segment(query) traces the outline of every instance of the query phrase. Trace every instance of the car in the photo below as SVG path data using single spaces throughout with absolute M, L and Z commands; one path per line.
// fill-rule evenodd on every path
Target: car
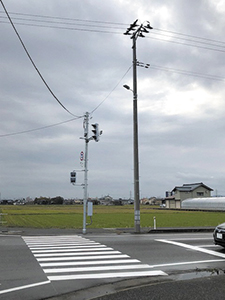
M 217 245 L 219 245 L 225 248 L 225 223 L 221 223 L 223 224 L 218 225 L 215 229 L 213 234 L 214 242 Z

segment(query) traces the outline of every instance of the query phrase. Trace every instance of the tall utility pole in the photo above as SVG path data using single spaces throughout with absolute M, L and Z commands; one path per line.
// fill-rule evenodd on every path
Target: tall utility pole
M 131 38 L 133 41 L 132 47 L 133 51 L 133 142 L 134 176 L 134 227 L 135 233 L 140 233 L 140 203 L 139 180 L 139 164 L 138 143 L 138 123 L 137 94 L 137 69 L 136 46 L 136 42 L 139 37 L 144 37 L 144 33 L 149 33 L 148 29 L 154 29 L 150 26 L 150 22 L 147 21 L 145 26 L 144 24 L 138 25 L 138 19 L 132 24 L 130 26 L 124 34 L 127 35 L 131 35 Z

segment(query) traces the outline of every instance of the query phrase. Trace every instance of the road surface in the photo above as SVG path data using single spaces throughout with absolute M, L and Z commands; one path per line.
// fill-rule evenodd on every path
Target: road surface
M 89 299 L 140 285 L 148 285 L 152 283 L 160 283 L 186 279 L 195 278 L 218 273 L 222 274 L 225 269 L 225 253 L 224 249 L 213 244 L 212 233 L 141 234 L 119 234 L 111 233 L 83 235 L 79 234 L 58 234 L 50 235 L 41 233 L 39 236 L 35 230 L 35 235 L 4 235 L 0 235 L 0 263 L 1 267 L 0 278 L 0 299 L 21 299 L 25 300 L 54 298 L 58 300 L 60 295 L 71 293 L 71 299 Z

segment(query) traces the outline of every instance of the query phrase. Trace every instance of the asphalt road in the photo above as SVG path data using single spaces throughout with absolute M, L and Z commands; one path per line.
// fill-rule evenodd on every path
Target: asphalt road
M 212 299 L 220 299 L 213 295 L 216 291 L 216 295 L 224 295 L 224 287 L 225 253 L 224 249 L 213 244 L 212 233 L 200 232 L 201 233 L 145 234 L 136 235 L 132 234 L 119 234 L 107 232 L 83 235 L 73 232 L 30 231 L 30 233 L 0 234 L 0 299 L 21 299 L 25 300 L 40 299 L 91 299 L 97 297 L 101 299 L 148 299 L 172 299 L 207 299 L 210 294 Z M 206 296 L 200 296 L 206 292 Z M 104 294 L 109 298 L 103 298 Z
M 147 285 L 143 287 L 126 290 L 114 294 L 101 297 L 95 298 L 95 300 L 129 300 L 133 299 L 144 300 L 192 300 L 198 300 L 202 299 L 207 300 L 219 300 L 224 299 L 225 291 L 225 276 L 218 276 L 216 277 L 209 277 L 205 278 L 188 280 L 184 281 L 162 282 Z

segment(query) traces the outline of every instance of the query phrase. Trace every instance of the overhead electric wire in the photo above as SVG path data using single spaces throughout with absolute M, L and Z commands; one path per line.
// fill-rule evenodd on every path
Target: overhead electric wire
M 0 134 L 0 138 L 12 136 L 19 135 L 32 132 L 41 130 L 46 129 L 57 126 L 82 118 L 84 116 L 79 116 L 81 117 L 78 117 L 65 121 L 54 124 L 41 127 L 35 128 L 33 129 L 16 132 L 5 134 Z M 93 114 L 108 98 L 112 93 L 118 86 L 129 71 L 131 69 L 132 65 L 131 65 L 119 81 L 111 91 L 105 98 L 96 108 L 92 110 L 90 114 Z
M 107 29 L 117 30 L 124 30 L 125 23 L 108 22 L 104 21 L 88 20 L 73 18 L 57 17 L 29 14 L 10 12 L 11 15 L 23 16 L 27 18 L 17 17 L 12 17 L 16 20 L 26 22 L 36 22 L 39 24 L 23 23 L 19 22 L 15 24 L 20 25 L 62 29 L 72 30 L 101 33 L 122 34 L 122 31 L 114 32 Z M 160 33 L 150 32 L 168 39 L 164 39 L 153 37 L 152 35 L 146 37 L 148 38 L 157 40 L 167 42 L 204 49 L 221 52 L 225 53 L 225 42 L 202 37 L 168 30 L 157 28 L 153 28 Z M 151 63 L 151 68 L 169 72 L 179 73 L 179 74 L 198 77 L 207 79 L 223 81 L 225 79 L 222 77 L 183 70 L 153 65 Z M 0 0 L 6 14 L 18 37 L 25 51 L 36 70 L 50 92 L 60 105 L 69 113 L 75 117 L 79 117 L 72 114 L 58 99 L 54 94 L 44 79 L 34 63 L 14 25 L 2 1 Z M 106 97 L 91 113 L 95 112 L 106 100 L 116 88 L 129 71 L 131 67 L 129 68 L 118 83 Z M 61 25 L 77 26 L 79 28 L 73 27 L 62 27 Z M 57 24 L 61 26 L 49 25 L 45 24 Z M 99 30 L 94 28 L 106 29 L 107 30 Z M 38 18 L 40 19 L 30 19 L 30 17 Z M 53 20 L 61 20 L 59 21 L 51 21 Z M 92 27 L 93 29 L 89 29 L 88 27 Z
M 103 24 L 118 25 L 123 26 L 122 30 L 123 29 L 125 28 L 123 27 L 128 25 L 124 23 L 112 22 L 106 21 L 92 20 L 76 18 L 60 17 L 49 16 L 45 15 L 29 14 L 24 13 L 10 12 L 11 15 L 17 15 L 33 17 L 38 18 L 55 19 L 61 20 L 74 21 L 79 22 L 96 23 Z M 1 11 L 0 11 L 1 14 L 3 12 Z
M 62 29 L 101 33 L 121 34 L 126 24 L 122 23 L 111 22 L 91 20 L 87 20 L 75 18 L 55 17 L 43 15 L 39 15 L 19 13 L 13 13 L 13 12 L 9 14 L 20 16 L 24 16 L 20 18 L 16 17 L 13 19 L 29 22 L 36 22 L 39 24 L 21 23 L 15 23 L 18 25 L 32 26 L 41 27 Z M 154 34 L 175 40 L 162 39 L 158 39 L 151 36 L 147 36 L 150 38 L 162 41 L 174 43 L 182 45 L 195 47 L 215 51 L 224 52 L 225 50 L 225 42 L 216 40 L 193 35 L 162 29 L 154 27 L 155 31 L 150 32 Z M 73 27 L 69 27 L 53 26 L 55 25 L 50 26 L 45 24 L 40 24 L 40 22 L 50 24 L 56 24 L 63 25 L 76 26 L 79 28 Z M 181 40 L 185 42 L 196 43 L 198 44 L 190 44 L 177 41 L 176 40 Z M 118 30 L 122 31 L 111 31 L 107 29 Z M 102 30 L 98 30 L 93 27 L 104 29 Z M 92 27 L 93 29 L 88 29 L 85 27 Z M 221 49 L 215 49 L 218 48 L 224 48 L 224 51 Z M 59 21 L 52 21 L 50 20 L 61 20 Z M 30 17 L 35 18 L 37 19 L 30 19 Z M 211 46 L 209 47 L 204 47 L 206 45 Z M 26 18 L 29 17 L 29 19 Z
M 85 32 L 99 33 L 116 34 L 120 34 L 121 36 L 121 32 L 115 32 L 104 30 L 88 29 L 78 28 L 66 27 L 62 27 L 46 25 L 27 24 L 25 23 L 13 23 L 17 25 L 22 25 L 34 27 L 43 28 L 59 29 L 66 30 L 76 31 Z M 0 21 L 0 23 L 7 23 L 5 22 L 4 22 Z
M 177 36 L 169 36 L 165 34 L 150 32 L 153 34 L 159 35 L 164 37 L 168 37 L 171 38 L 176 39 L 187 42 L 193 42 L 199 44 L 213 46 L 220 48 L 224 48 L 225 50 L 225 44 L 221 45 L 217 45 L 212 43 L 209 43 L 209 41 L 204 41 L 204 42 L 200 40 L 191 39 Z M 221 43 L 220 41 L 219 43 Z
M 108 33 L 121 34 L 123 29 L 124 29 L 125 24 L 112 22 L 100 21 L 86 20 L 74 18 L 56 17 L 29 14 L 17 13 L 12 13 L 12 12 L 9 14 L 14 15 L 12 14 L 28 17 L 35 17 L 35 19 L 31 19 L 23 18 L 13 17 L 13 20 L 22 21 L 24 21 L 28 23 L 15 22 L 13 23 L 18 25 L 33 26 L 38 27 L 62 29 L 69 30 L 73 30 L 91 32 L 104 33 Z M 86 27 L 97 28 L 106 29 L 106 30 L 89 29 L 85 28 L 79 28 L 82 27 Z M 117 32 L 113 31 L 109 31 L 108 29 L 116 29 L 121 30 Z M 61 26 L 59 26 L 49 25 L 47 24 L 57 24 Z M 68 25 L 71 26 L 77 26 L 78 28 L 74 27 L 68 27 Z M 0 22 L 1 23 L 8 23 L 3 21 L 1 21 Z M 0 16 L 0 19 L 6 18 Z M 51 19 L 55 20 L 57 21 L 51 21 Z M 38 24 L 34 24 L 34 22 L 37 22 Z M 33 22 L 32 24 L 28 22 Z
M 191 76 L 196 77 L 212 80 L 223 81 L 225 81 L 225 78 L 219 76 L 211 75 L 207 74 L 207 75 L 201 73 L 193 72 L 185 70 L 178 69 L 166 67 L 150 64 L 149 70 L 150 69 L 155 69 L 157 70 L 169 72 L 176 73 L 183 75 Z M 4 134 L 0 134 L 0 138 L 12 136 L 19 135 L 32 132 L 50 128 L 74 121 L 75 120 L 82 118 L 84 116 L 80 116 L 72 119 L 54 124 L 36 128 L 12 133 Z M 96 108 L 92 110 L 90 114 L 93 114 L 109 97 L 112 93 L 118 86 L 130 70 L 132 68 L 132 64 L 111 91 L 104 99 Z
M 75 18 L 55 17 L 43 15 L 39 15 L 19 13 L 13 13 L 12 11 L 11 15 L 23 16 L 20 18 L 16 17 L 13 19 L 29 22 L 36 22 L 39 24 L 21 23 L 15 23 L 21 25 L 34 26 L 41 27 L 54 28 L 61 29 L 82 31 L 103 33 L 120 34 L 123 32 L 119 31 L 110 31 L 107 29 L 118 30 L 124 30 L 124 27 L 128 24 L 121 23 L 101 21 L 91 20 L 87 20 Z M 210 46 L 215 48 L 210 48 L 192 44 L 182 43 L 165 39 L 155 39 L 158 40 L 180 44 L 190 46 L 211 50 L 220 51 L 214 47 L 221 48 L 225 48 L 225 42 L 193 35 L 157 28 L 154 27 L 154 31 L 150 33 L 168 38 L 178 40 Z M 73 26 L 77 26 L 78 28 L 74 27 L 67 27 L 51 26 L 44 24 L 40 25 L 41 21 L 42 23 L 53 24 L 66 25 Z M 86 27 L 99 28 L 108 30 L 103 30 L 89 29 L 85 28 Z M 52 21 L 50 20 L 61 20 L 59 21 Z M 30 19 L 32 17 L 37 19 Z M 147 38 L 154 38 L 151 36 Z M 223 50 L 220 52 L 224 52 Z
M 223 41 L 216 40 L 202 37 L 193 35 L 187 34 L 182 33 L 169 30 L 168 30 L 157 28 L 154 27 L 154 30 L 168 33 L 182 36 L 189 37 L 202 40 L 218 43 L 221 43 L 225 45 L 225 42 Z
M 46 129 L 57 126 L 67 123 L 71 122 L 78 119 L 82 118 L 84 116 L 79 116 L 81 117 L 78 117 L 68 120 L 57 123 L 50 125 L 45 126 L 32 129 L 28 130 L 20 131 L 12 133 L 4 134 L 0 134 L 0 138 L 12 136 L 19 135 L 32 132 L 41 130 Z
M 61 102 L 56 96 L 51 89 L 45 80 L 34 62 L 21 38 L 9 14 L 2 0 L 0 0 L 0 1 L 7 16 L 9 20 L 9 21 L 13 28 L 23 48 L 32 64 L 35 69 L 45 85 L 51 94 L 54 98 L 60 105 L 61 107 L 71 115 L 75 117 L 79 117 L 69 111 Z
M 145 37 L 147 38 L 161 41 L 168 42 L 181 45 L 194 47 L 207 50 L 215 51 L 225 53 L 225 48 L 224 46 L 224 50 L 220 49 L 212 48 L 198 45 L 185 43 L 180 42 L 176 41 L 163 39 L 157 38 L 150 36 Z M 217 47 L 217 45 L 214 45 L 212 44 L 213 47 Z M 220 45 L 219 47 L 221 47 Z
M 154 65 L 150 64 L 149 70 L 150 69 L 155 69 L 168 72 L 177 73 L 183 75 L 191 76 L 196 77 L 212 80 L 221 81 L 225 81 L 225 77 L 222 77 L 214 75 L 206 74 L 195 72 L 184 70 L 173 68 L 166 67 Z
M 45 126 L 32 129 L 28 130 L 11 133 L 5 134 L 0 134 L 0 138 L 5 137 L 13 136 L 23 134 L 32 132 L 40 130 L 46 129 L 57 126 L 73 121 L 79 119 L 83 117 L 84 116 L 79 116 L 81 117 L 78 117 L 65 121 L 50 125 Z M 96 105 L 96 108 L 92 110 L 90 114 L 93 114 L 108 98 L 118 86 L 126 75 L 130 70 L 132 66 L 132 64 L 127 70 L 124 75 L 123 75 L 119 81 L 111 91 L 97 107 Z
M 119 81 L 111 91 L 104 99 L 103 102 L 102 100 L 98 106 L 96 106 L 96 108 L 92 110 L 90 114 L 92 114 L 105 102 L 112 93 L 118 86 L 126 75 L 130 70 L 132 66 L 132 64 L 127 70 L 120 80 Z
M 68 22 L 62 21 L 64 22 L 60 21 L 42 20 L 38 19 L 34 20 L 35 19 L 27 19 L 15 17 L 14 16 L 13 20 L 22 21 L 32 22 L 36 22 L 38 23 L 37 27 L 42 21 L 42 23 L 53 24 L 66 25 L 77 26 L 92 27 L 103 28 L 116 29 L 123 30 L 124 28 L 120 26 L 119 28 L 107 25 L 107 27 L 104 22 L 103 24 L 105 25 L 100 25 L 99 26 L 100 22 L 96 25 L 94 21 L 94 24 L 89 21 L 88 24 L 80 23 L 74 23 L 75 22 L 77 22 L 75 18 L 75 21 L 73 20 L 73 23 Z M 4 17 L 0 16 L 0 19 L 6 19 L 8 18 Z M 26 24 L 29 25 L 29 23 Z M 21 23 L 16 23 L 19 24 Z M 106 23 L 109 24 L 111 23 Z M 70 20 L 69 18 L 68 20 Z M 83 20 L 82 22 L 84 22 Z M 15 25 L 15 22 L 14 23 Z
M 225 46 L 207 43 L 203 42 L 184 39 L 176 37 L 168 36 L 165 35 L 165 37 L 169 37 L 170 38 L 184 40 L 189 41 L 193 43 L 198 43 L 198 44 L 193 44 L 182 42 L 181 42 L 174 40 L 163 39 L 150 36 L 146 36 L 146 38 L 147 38 L 164 42 L 169 42 L 174 44 L 192 47 L 203 49 L 207 50 L 220 52 L 223 53 L 225 52 Z M 95 29 L 77 28 L 73 27 L 65 27 L 46 25 L 37 24 L 17 23 L 14 22 L 14 24 L 19 25 L 37 27 L 42 28 L 46 28 L 57 29 L 74 31 L 87 32 L 95 33 L 116 34 L 123 34 L 121 33 L 123 32 L 119 31 L 99 30 Z M 206 44 L 212 47 L 209 47 L 198 45 L 199 44 Z M 1 23 L 8 23 L 3 21 L 1 21 L 0 22 Z M 217 49 L 216 47 L 220 48 L 224 48 L 224 50 L 222 49 Z M 85 25 L 80 25 L 83 26 L 87 26 Z M 219 41 L 219 43 L 223 43 L 221 42 Z

